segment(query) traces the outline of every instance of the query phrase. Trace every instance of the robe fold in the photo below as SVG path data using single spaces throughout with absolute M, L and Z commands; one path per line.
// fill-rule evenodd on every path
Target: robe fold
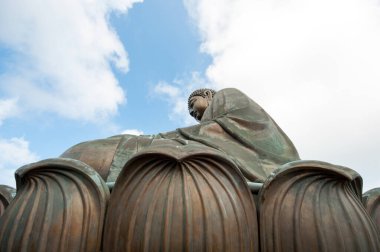
M 167 144 L 180 146 L 190 144 L 197 148 L 211 148 L 220 152 L 234 162 L 248 181 L 262 182 L 269 176 L 272 171 L 285 163 L 300 159 L 297 151 L 292 142 L 274 121 L 260 106 L 239 90 L 232 88 L 227 88 L 217 92 L 206 110 L 199 124 L 169 132 L 148 136 L 121 135 L 112 137 L 108 139 L 115 145 L 108 148 L 114 153 L 107 153 L 108 159 L 113 156 L 109 166 L 109 172 L 105 179 L 110 182 L 115 181 L 125 163 L 136 153 L 147 148 L 164 148 Z M 74 157 L 81 160 L 81 156 L 87 156 L 84 144 L 90 146 L 94 141 L 77 145 L 64 153 L 61 157 Z M 101 140 L 96 140 L 98 145 Z M 102 168 L 106 162 L 102 162 Z M 100 154 L 101 149 L 97 152 Z
M 251 181 L 263 181 L 268 177 L 270 173 L 281 165 L 299 159 L 298 153 L 292 142 L 275 122 L 260 106 L 239 90 L 232 88 L 227 88 L 217 92 L 213 98 L 209 106 L 205 111 L 200 124 L 185 128 L 178 129 L 174 132 L 164 134 L 160 134 L 161 137 L 174 139 L 177 138 L 192 140 L 222 152 L 235 162 L 245 177 Z

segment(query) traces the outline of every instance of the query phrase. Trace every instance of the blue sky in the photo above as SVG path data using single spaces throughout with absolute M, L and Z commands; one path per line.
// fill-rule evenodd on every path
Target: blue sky
M 303 0 L 277 1 L 245 0 L 229 1 L 225 0 L 143 1 L 135 0 L 85 1 L 70 0 L 64 1 L 0 1 L 0 184 L 14 184 L 13 173 L 18 167 L 34 161 L 57 156 L 76 143 L 127 132 L 150 134 L 166 131 L 197 123 L 187 115 L 187 96 L 193 89 L 208 86 L 218 90 L 227 87 L 239 88 L 264 107 L 293 141 L 303 159 L 314 159 L 350 167 L 363 175 L 365 190 L 380 185 L 380 158 L 377 152 L 380 147 L 380 102 L 378 98 L 380 78 L 380 9 L 378 3 L 368 0 Z
M 147 134 L 154 134 L 158 132 L 168 131 L 181 126 L 183 122 L 167 119 L 170 111 L 170 105 L 153 92 L 154 86 L 161 81 L 171 82 L 176 79 L 185 78 L 193 72 L 203 72 L 212 59 L 206 54 L 199 52 L 200 37 L 191 21 L 183 4 L 179 1 L 149 1 L 134 6 L 128 15 L 119 16 L 115 15 L 111 20 L 126 48 L 129 53 L 130 67 L 128 74 L 117 74 L 118 78 L 124 85 L 127 91 L 127 102 L 126 106 L 121 107 L 119 115 L 115 118 L 118 124 L 141 130 Z

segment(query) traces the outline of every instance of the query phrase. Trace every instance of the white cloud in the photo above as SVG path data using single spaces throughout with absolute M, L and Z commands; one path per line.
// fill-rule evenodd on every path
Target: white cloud
M 190 123 L 190 119 L 187 115 L 186 97 L 185 96 L 184 89 L 181 89 L 178 85 L 172 84 L 162 81 L 160 81 L 154 88 L 153 92 L 168 102 L 171 108 L 171 113 L 169 114 L 169 118 L 174 121 L 178 119 L 182 121 L 187 125 Z
M 15 188 L 15 183 L 14 174 L 15 170 L 26 164 L 37 161 L 39 158 L 37 155 L 30 151 L 28 142 L 22 138 L 18 138 L 4 139 L 0 138 L 0 184 L 4 184 L 9 185 Z
M 211 85 L 197 72 L 193 72 L 190 76 L 186 76 L 181 79 L 175 79 L 172 83 L 168 83 L 164 81 L 161 81 L 154 86 L 153 93 L 162 99 L 166 100 L 172 108 L 169 115 L 169 119 L 177 122 L 182 126 L 186 125 L 186 126 L 194 124 L 196 121 L 189 114 L 187 103 L 188 97 L 195 89 L 208 87 Z
M 139 136 L 140 135 L 144 135 L 144 132 L 140 130 L 136 129 L 127 129 L 121 132 L 123 133 L 120 134 L 127 134 Z
M 18 114 L 17 99 L 13 98 L 9 99 L 0 99 L 0 127 L 4 120 L 10 117 L 12 117 Z
M 10 48 L 12 53 L 7 63 L 8 69 L 0 78 L 0 89 L 8 95 L 19 98 L 19 106 L 25 111 L 32 111 L 53 112 L 68 118 L 96 121 L 101 120 L 115 113 L 118 107 L 125 99 L 124 93 L 112 71 L 111 64 L 123 71 L 128 71 L 128 62 L 127 53 L 116 33 L 109 23 L 109 16 L 111 12 L 118 12 L 125 13 L 133 4 L 143 0 L 133 0 L 93 1 L 89 0 L 45 1 L 38 0 L 24 1 L 16 0 L 14 1 L 2 1 L 0 11 L 0 45 Z
M 159 94 L 165 94 L 171 98 L 175 97 L 180 95 L 181 92 L 179 88 L 174 86 L 170 85 L 167 83 L 163 81 L 161 81 L 155 86 L 154 91 Z
M 378 152 L 380 148 L 380 101 L 378 97 L 380 89 L 380 9 L 377 1 L 367 0 L 297 0 L 281 1 L 239 0 L 235 1 L 219 0 L 183 0 L 198 27 L 202 38 L 201 50 L 211 55 L 213 60 L 205 75 L 216 88 L 233 86 L 245 92 L 264 107 L 273 117 L 295 143 L 303 159 L 317 159 L 347 166 L 357 171 L 363 176 L 365 189 L 380 185 L 379 173 L 380 159 Z

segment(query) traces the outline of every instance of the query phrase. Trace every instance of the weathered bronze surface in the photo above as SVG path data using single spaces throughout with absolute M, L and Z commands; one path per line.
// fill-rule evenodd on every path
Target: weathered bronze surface
M 221 90 L 216 93 L 203 113 L 199 124 L 185 128 L 180 128 L 175 131 L 148 136 L 121 135 L 106 139 L 82 143 L 71 148 L 60 156 L 62 157 L 78 159 L 90 165 L 101 174 L 103 178 L 107 177 L 106 182 L 115 182 L 123 166 L 133 155 L 152 145 L 159 144 L 161 139 L 169 139 L 174 140 L 184 145 L 190 140 L 221 152 L 234 162 L 241 171 L 247 180 L 254 182 L 263 182 L 271 172 L 283 164 L 299 159 L 298 153 L 292 142 L 270 116 L 257 104 L 239 90 L 231 88 Z
M 4 185 L 0 185 L 0 217 L 1 217 L 5 210 L 13 199 L 16 193 L 16 191 L 14 188 Z
M 300 159 L 298 153 L 292 142 L 264 109 L 239 90 L 232 88 L 227 88 L 217 92 L 212 99 L 202 117 L 199 124 L 190 127 L 178 129 L 174 132 L 159 135 L 164 138 L 190 140 L 196 141 L 204 145 L 220 151 L 234 161 L 247 180 L 254 182 L 262 182 L 279 166 L 288 162 Z
M 189 114 L 193 117 L 199 122 L 202 118 L 205 111 L 208 107 L 215 95 L 216 91 L 211 89 L 200 89 L 193 91 L 190 95 L 188 99 L 188 106 Z
M 315 161 L 296 161 L 283 166 L 267 179 L 260 192 L 260 223 L 261 251 L 380 251 L 379 235 L 373 222 L 366 212 L 361 201 L 361 195 L 362 181 L 360 176 L 353 170 L 343 167 Z
M 374 188 L 374 189 L 367 191 L 363 196 L 364 205 L 368 213 L 375 223 L 378 229 L 378 230 L 380 234 L 380 188 Z
M 316 161 L 301 161 L 293 144 L 285 134 L 262 108 L 237 89 L 225 89 L 216 93 L 200 91 L 190 98 L 188 103 L 190 112 L 201 123 L 197 125 L 151 136 L 122 135 L 81 143 L 64 152 L 60 158 L 46 160 L 20 168 L 16 173 L 17 183 L 17 196 L 12 200 L 8 196 L 4 202 L 1 197 L 0 214 L 0 251 L 195 251 L 360 251 L 380 251 L 380 189 L 371 190 L 362 197 L 362 181 L 360 176 L 352 169 Z M 106 181 L 113 187 L 111 196 Z M 0 196 L 5 195 L 0 188 Z
M 158 147 L 148 149 L 137 155 L 127 163 L 119 177 L 112 192 L 106 219 L 103 251 L 230 251 L 258 251 L 258 230 L 256 210 L 250 191 L 242 175 L 234 164 L 210 148 L 205 149 L 190 145 L 180 147 L 175 143 L 167 143 Z
M 103 179 L 106 180 L 108 175 L 115 152 L 122 137 L 116 137 L 104 139 L 90 141 L 78 144 L 72 147 L 66 151 L 60 156 L 63 158 L 69 158 L 79 160 L 87 164 L 96 170 Z
M 104 219 L 109 192 L 102 178 L 89 166 L 79 161 L 71 159 L 50 159 L 19 168 L 16 173 L 17 195 L 0 219 L 0 251 L 100 251 Z

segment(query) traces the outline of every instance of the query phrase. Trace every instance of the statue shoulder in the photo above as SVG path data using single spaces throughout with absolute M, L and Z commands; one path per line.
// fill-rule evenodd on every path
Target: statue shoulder
M 220 90 L 215 94 L 214 99 L 220 101 L 217 103 L 221 103 L 221 101 L 223 101 L 222 103 L 231 103 L 235 104 L 236 103 L 245 103 L 252 100 L 244 93 L 238 89 L 234 88 L 226 88 Z
M 228 95 L 242 95 L 246 96 L 246 94 L 245 94 L 240 90 L 236 88 L 226 88 L 219 90 L 215 95 L 221 94 Z
M 203 116 L 201 122 L 209 121 L 219 117 L 224 116 L 234 111 L 241 110 L 249 107 L 252 101 L 249 97 L 239 90 L 235 88 L 226 88 L 220 90 L 215 94 L 209 107 L 205 111 Z

